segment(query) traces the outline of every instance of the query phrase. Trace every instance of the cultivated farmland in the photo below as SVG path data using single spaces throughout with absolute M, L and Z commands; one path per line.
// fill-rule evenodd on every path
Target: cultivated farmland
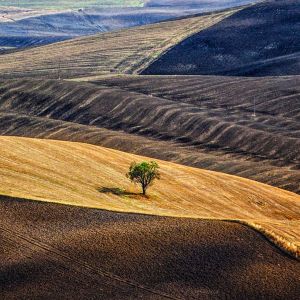
M 252 79 L 212 77 L 137 77 L 100 79 L 96 84 L 57 81 L 21 80 L 13 80 L 3 81 L 0 90 L 1 134 L 58 139 L 92 143 L 139 154 L 177 162 L 192 166 L 229 173 L 256 180 L 299 193 L 300 189 L 299 158 L 299 130 L 299 77 Z M 253 98 L 256 102 L 256 117 L 253 117 Z M 136 107 L 140 110 L 135 113 Z
M 261 2 L 243 9 L 213 26 L 194 35 L 178 44 L 146 69 L 142 74 L 152 74 L 171 75 L 175 74 L 190 75 L 200 74 L 205 75 L 266 76 L 300 75 L 300 5 L 298 0 L 272 0 Z
M 1 246 L 4 251 L 0 252 L 0 272 L 1 295 L 5 298 L 56 298 L 58 294 L 62 299 L 88 299 L 102 297 L 106 299 L 182 299 L 193 298 L 210 299 L 231 297 L 236 299 L 269 296 L 273 298 L 296 299 L 299 294 L 299 263 L 293 259 L 284 255 L 260 234 L 244 226 L 235 223 L 178 218 L 162 217 L 120 213 L 31 201 L 1 196 L 0 205 L 0 220 Z
M 128 181 L 125 175 L 131 162 L 135 161 L 150 160 L 147 158 L 86 144 L 12 137 L 1 137 L 0 175 L 2 183 L 0 193 L 7 196 L 52 202 L 124 212 L 133 212 L 168 216 L 234 220 L 240 220 L 259 228 L 274 240 L 280 242 L 297 255 L 299 251 L 299 222 L 300 196 L 295 194 L 253 181 L 219 173 L 211 172 L 160 161 L 162 179 L 155 184 L 150 193 L 151 202 L 142 197 L 134 186 Z M 111 193 L 103 193 L 101 189 L 110 190 L 116 188 L 125 189 L 125 197 Z
M 27 50 L 20 52 L 0 56 L 0 69 L 1 75 L 10 77 L 17 76 L 34 76 L 50 78 L 69 78 L 81 76 L 87 76 L 98 75 L 104 73 L 136 73 L 145 68 L 159 56 L 175 44 L 189 36 L 222 20 L 237 11 L 237 9 L 233 9 L 217 13 L 213 13 L 179 20 L 169 21 L 110 33 L 98 34 L 93 36 L 80 38 Z
M 8 51 L 0 55 L 0 242 L 0 289 L 3 299 L 209 299 L 298 299 L 300 283 L 300 90 L 298 32 L 299 3 L 294 0 L 269 0 L 252 5 L 188 17 L 130 29 L 85 37 L 21 51 Z M 131 162 L 158 161 L 161 177 L 147 192 L 147 198 L 126 176 Z M 172 0 L 165 3 L 182 3 Z

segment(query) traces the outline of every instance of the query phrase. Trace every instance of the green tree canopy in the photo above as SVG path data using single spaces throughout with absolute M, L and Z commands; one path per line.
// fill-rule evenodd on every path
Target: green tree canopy
M 141 185 L 142 189 L 143 195 L 146 195 L 146 192 L 149 186 L 152 185 L 155 179 L 160 179 L 159 167 L 157 163 L 153 161 L 149 162 L 143 162 L 139 163 L 133 162 L 130 166 L 128 174 L 127 172 L 127 177 L 133 182 Z

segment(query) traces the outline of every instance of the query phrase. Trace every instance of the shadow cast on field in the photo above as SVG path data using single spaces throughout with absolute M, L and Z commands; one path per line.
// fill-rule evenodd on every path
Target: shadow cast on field
M 124 189 L 113 187 L 102 187 L 97 190 L 101 193 L 110 194 L 116 195 L 122 197 L 122 196 L 127 197 L 139 197 L 148 198 L 147 196 L 142 194 L 143 193 L 139 193 L 131 192 L 127 191 Z

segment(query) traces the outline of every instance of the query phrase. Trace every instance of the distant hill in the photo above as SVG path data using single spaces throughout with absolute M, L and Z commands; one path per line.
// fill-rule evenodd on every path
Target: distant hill
M 191 17 L 131 28 L 123 30 L 92 35 L 93 36 L 83 37 L 49 45 L 34 48 L 11 54 L 0 55 L 0 72 L 1 76 L 34 76 L 50 78 L 58 78 L 58 68 L 62 78 L 69 78 L 86 77 L 106 73 L 136 73 L 145 68 L 164 52 L 174 45 L 185 39 L 191 35 L 213 25 L 234 13 L 241 8 L 236 8 L 214 13 L 201 14 Z M 132 18 L 128 17 L 131 23 Z M 138 14 L 137 19 L 141 16 Z
M 77 9 L 91 7 L 130 7 L 143 6 L 144 0 L 75 0 L 77 1 L 71 0 L 1 0 L 1 6 L 12 7 L 20 7 L 30 9 Z
M 8 49 L 21 48 L 44 45 L 73 38 L 75 37 L 89 35 L 101 32 L 106 32 L 130 27 L 143 25 L 197 13 L 223 9 L 251 2 L 251 0 L 241 0 L 237 1 L 216 1 L 210 2 L 196 1 L 197 3 L 188 2 L 184 3 L 176 1 L 156 1 L 146 1 L 144 8 L 141 1 L 139 7 L 130 6 L 130 1 L 126 2 L 114 2 L 128 7 L 103 8 L 109 3 L 106 1 L 96 1 L 92 3 L 75 1 L 64 2 L 59 6 L 60 1 L 55 1 L 56 5 L 53 6 L 54 2 L 44 1 L 41 3 L 26 2 L 26 3 L 19 2 L 19 5 L 26 7 L 11 7 L 1 6 L 6 4 L 4 0 L 0 2 L 0 50 Z M 167 6 L 163 6 L 164 2 Z
M 210 1 L 204 0 L 144 0 L 146 8 L 147 7 L 187 7 L 187 6 L 191 8 L 207 8 L 205 9 L 211 8 L 215 9 L 226 8 L 235 6 L 242 5 L 253 2 L 257 2 L 257 0 L 208 0 Z
M 211 0 L 207 1 L 201 0 L 88 0 L 90 1 L 82 0 L 45 0 L 41 1 L 35 0 L 1 0 L 0 4 L 5 7 L 20 7 L 30 9 L 69 9 L 94 8 L 105 8 L 109 7 L 113 8 L 128 7 L 161 7 L 165 6 L 172 7 L 195 7 L 195 6 L 203 8 L 206 7 L 206 8 L 220 6 L 224 6 L 229 7 L 233 5 L 239 5 L 243 3 L 249 2 L 253 2 L 256 0 Z
M 170 51 L 161 57 L 142 73 L 144 74 L 203 74 L 226 75 L 260 76 L 273 75 L 293 75 L 300 74 L 300 2 L 295 0 L 268 0 L 246 8 L 219 23 L 188 38 L 172 48 Z
M 3 15 L 2 22 L 0 22 L 0 49 L 15 48 L 23 48 L 48 44 L 69 39 L 80 36 L 84 36 L 94 34 L 101 32 L 106 32 L 136 26 L 154 23 L 160 21 L 185 15 L 190 11 L 160 9 L 150 8 L 146 9 L 140 8 L 108 9 L 104 10 L 90 9 L 84 9 L 62 12 L 42 11 L 40 15 L 28 17 L 28 10 L 22 10 L 17 14 L 7 13 L 7 17 L 5 18 L 7 10 L 0 8 L 0 13 Z M 31 14 L 40 14 L 36 11 Z

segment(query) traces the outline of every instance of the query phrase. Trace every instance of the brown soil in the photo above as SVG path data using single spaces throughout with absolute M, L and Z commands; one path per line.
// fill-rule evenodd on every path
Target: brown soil
M 268 0 L 266 1 L 257 1 L 257 4 L 247 7 L 218 23 L 188 38 L 174 46 L 168 53 L 162 56 L 145 70 L 143 74 L 178 75 L 194 75 L 198 74 L 207 75 L 264 76 L 300 75 L 300 36 L 294 33 L 300 29 L 300 7 L 299 0 Z
M 242 225 L 226 222 L 171 218 L 116 213 L 97 210 L 34 202 L 2 197 L 0 203 L 0 226 L 2 250 L 0 256 L 0 286 L 2 299 L 189 299 L 298 299 L 300 291 L 300 263 L 287 256 L 271 244 L 260 234 Z

